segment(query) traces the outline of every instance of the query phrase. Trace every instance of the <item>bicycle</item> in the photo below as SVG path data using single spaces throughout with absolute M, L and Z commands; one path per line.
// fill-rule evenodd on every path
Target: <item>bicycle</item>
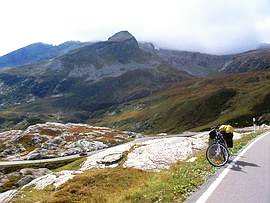
M 214 129 L 215 133 L 214 131 L 215 136 L 212 144 L 210 144 L 206 151 L 206 157 L 209 163 L 214 166 L 216 167 L 220 167 L 226 165 L 224 164 L 228 163 L 230 154 L 223 136 L 217 129 Z

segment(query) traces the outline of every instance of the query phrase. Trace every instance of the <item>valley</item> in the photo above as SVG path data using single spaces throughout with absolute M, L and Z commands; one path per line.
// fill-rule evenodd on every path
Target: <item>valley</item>
M 204 154 L 208 141 L 208 130 L 216 126 L 226 123 L 238 128 L 234 135 L 236 142 L 236 153 L 252 139 L 265 131 L 269 131 L 270 115 L 269 101 L 270 97 L 269 47 L 260 48 L 242 53 L 227 55 L 213 55 L 204 53 L 159 49 L 149 42 L 138 42 L 134 36 L 127 31 L 120 31 L 104 41 L 92 42 L 67 42 L 57 46 L 36 43 L 15 51 L 0 58 L 0 171 L 0 202 L 9 202 L 13 197 L 14 202 L 36 202 L 48 197 L 48 202 L 76 202 L 87 201 L 89 197 L 98 202 L 130 202 L 139 201 L 143 202 L 164 201 L 182 201 L 216 171 L 205 160 Z M 251 133 L 252 128 L 244 128 L 253 124 L 253 117 L 258 128 L 256 133 Z M 124 193 L 127 184 L 130 195 Z M 109 192 L 101 196 L 104 189 Z

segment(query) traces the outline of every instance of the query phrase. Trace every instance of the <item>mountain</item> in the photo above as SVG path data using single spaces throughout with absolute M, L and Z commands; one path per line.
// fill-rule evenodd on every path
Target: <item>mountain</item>
M 0 57 L 0 68 L 7 67 L 12 67 L 17 66 L 34 63 L 44 60 L 53 58 L 64 54 L 71 50 L 78 48 L 86 44 L 78 41 L 68 41 L 57 46 L 41 43 L 35 43 L 19 49 L 17 50 Z
M 228 73 L 237 73 L 242 72 L 257 71 L 270 70 L 270 49 L 269 47 L 265 45 L 266 46 L 261 47 L 258 49 L 238 54 L 232 57 L 231 60 L 227 61 L 225 65 L 220 70 L 220 71 Z
M 251 73 L 242 73 L 209 77 L 204 79 L 198 78 L 179 82 L 174 85 L 156 92 L 150 96 L 112 107 L 93 118 L 88 121 L 93 124 L 109 126 L 120 129 L 131 130 L 139 132 L 154 133 L 166 132 L 171 133 L 176 133 L 187 130 L 204 130 L 221 124 L 228 123 L 236 127 L 249 126 L 253 124 L 252 118 L 255 117 L 257 121 L 257 124 L 270 123 L 270 108 L 269 104 L 270 94 L 270 72 L 253 72 Z
M 134 36 L 127 31 L 121 31 L 108 38 L 108 40 L 82 46 L 51 59 L 7 69 L 0 70 L 0 125 L 3 129 L 12 127 L 23 128 L 36 123 L 48 121 L 81 122 L 122 128 L 126 130 L 131 129 L 150 133 L 156 131 L 177 132 L 190 129 L 201 129 L 209 127 L 216 121 L 219 123 L 231 121 L 233 125 L 240 126 L 250 124 L 250 117 L 254 116 L 261 117 L 261 121 L 270 122 L 267 102 L 269 85 L 269 75 L 267 67 L 255 69 L 267 64 L 268 49 L 260 49 L 235 55 L 220 56 L 191 52 L 156 49 L 153 44 L 145 42 L 138 42 Z M 252 60 L 257 57 L 261 58 L 265 56 L 265 60 L 255 60 L 253 66 L 243 65 L 245 74 L 238 73 L 241 66 L 236 64 L 236 60 Z M 256 72 L 256 70 L 266 71 L 264 73 Z M 253 102 L 252 97 L 259 100 Z
M 40 122 L 49 120 L 53 120 L 57 118 L 56 112 L 65 112 L 61 119 L 68 122 L 84 122 L 91 117 L 100 111 L 109 108 L 113 105 L 117 105 L 148 96 L 179 81 L 192 79 L 192 76 L 166 63 L 154 52 L 141 48 L 135 37 L 126 31 L 122 31 L 110 37 L 107 41 L 99 42 L 81 47 L 53 59 L 9 69 L 4 69 L 0 71 L 1 90 L 0 93 L 0 103 L 2 107 L 2 126 L 7 126 L 17 124 L 21 126 L 27 125 L 36 121 Z M 6 112 L 13 112 L 7 115 Z
M 192 75 L 200 77 L 205 77 L 210 74 L 216 73 L 218 70 L 222 69 L 225 64 L 232 59 L 233 55 L 219 55 L 221 56 L 215 55 L 205 54 L 197 52 L 178 51 L 172 50 L 161 49 L 159 50 L 158 51 L 158 55 L 165 61 L 173 66 L 177 67 L 178 69 L 186 72 Z

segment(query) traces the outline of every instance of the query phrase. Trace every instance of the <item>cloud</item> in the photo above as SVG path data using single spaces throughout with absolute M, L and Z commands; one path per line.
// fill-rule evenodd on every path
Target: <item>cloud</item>
M 1 35 L 0 36 L 0 55 L 1 55 L 31 43 L 42 41 L 48 43 L 57 44 L 69 40 L 91 41 L 104 40 L 114 33 L 120 30 L 129 30 L 138 40 L 145 41 L 150 41 L 161 47 L 182 50 L 198 51 L 219 54 L 238 52 L 254 48 L 261 42 L 270 42 L 270 4 L 268 0 L 180 0 L 149 0 L 145 1 L 141 0 L 134 1 L 130 0 L 117 0 L 113 1 L 103 0 L 59 0 L 55 1 L 51 0 L 11 0 L 0 2 Z

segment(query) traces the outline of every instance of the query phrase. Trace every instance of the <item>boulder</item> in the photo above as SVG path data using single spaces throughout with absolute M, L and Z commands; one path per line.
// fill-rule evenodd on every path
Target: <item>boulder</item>
M 32 144 L 35 145 L 42 142 L 42 140 L 40 136 L 34 136 L 32 139 Z
M 100 164 L 105 164 L 105 166 L 106 166 L 118 163 L 123 157 L 123 154 L 121 153 L 115 153 L 113 154 L 109 154 L 105 156 L 99 161 L 97 162 Z
M 77 154 L 81 152 L 82 151 L 81 148 L 75 147 L 77 148 L 71 148 L 60 154 L 60 156 L 65 156 Z
M 19 173 L 23 176 L 25 176 L 30 175 L 36 177 L 34 178 L 48 174 L 51 172 L 49 169 L 45 168 L 40 168 L 36 169 L 32 168 L 24 168 L 20 170 Z
M 89 141 L 82 139 L 83 140 L 79 140 L 71 144 L 69 147 L 74 148 L 80 148 L 87 151 L 93 151 L 101 149 L 106 148 L 109 146 L 103 143 L 104 142 L 96 141 Z
M 13 172 L 8 174 L 5 176 L 9 178 L 18 176 L 22 175 L 18 172 Z
M 19 187 L 23 186 L 27 184 L 33 180 L 35 179 L 35 177 L 30 175 L 27 175 L 25 176 L 18 181 L 17 181 L 16 185 Z
M 59 136 L 57 137 L 56 137 L 48 142 L 49 143 L 51 143 L 57 145 L 63 144 L 61 143 L 65 140 L 61 137 Z
M 42 157 L 41 153 L 37 151 L 33 151 L 35 152 L 30 152 L 27 156 L 27 160 L 32 160 L 41 159 Z

